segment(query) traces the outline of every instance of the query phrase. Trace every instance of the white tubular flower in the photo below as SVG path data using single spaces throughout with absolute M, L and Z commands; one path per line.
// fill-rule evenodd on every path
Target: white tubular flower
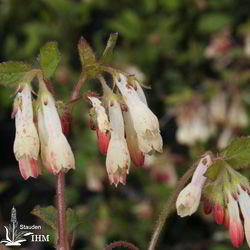
M 138 96 L 142 102 L 146 105 L 147 105 L 147 102 L 146 97 L 143 90 L 141 86 L 138 82 L 139 81 L 135 81 L 136 87 L 136 89 L 135 89 L 138 95 Z
M 201 159 L 193 175 L 191 183 L 188 184 L 180 193 L 177 199 L 176 204 L 177 213 L 180 217 L 184 217 L 188 215 L 190 216 L 191 215 L 197 211 L 200 202 L 201 194 L 202 190 L 206 180 L 206 177 L 204 177 L 204 174 L 209 166 L 212 164 L 211 156 L 209 154 L 201 158 Z
M 54 174 L 58 174 L 61 170 L 63 171 L 67 171 L 72 168 L 75 169 L 75 159 L 69 144 L 66 138 L 63 133 L 59 116 L 56 109 L 55 102 L 52 96 L 49 92 L 41 93 L 40 100 L 40 105 L 38 111 L 38 129 L 41 140 L 41 155 L 45 166 L 48 170 Z
M 109 143 L 106 161 L 106 166 L 109 178 L 111 184 L 115 184 L 117 186 L 119 183 L 126 184 L 126 177 L 129 172 L 130 164 L 130 157 L 127 144 L 124 135 L 124 126 L 121 108 L 119 103 L 114 99 L 109 105 L 109 113 L 111 129 L 111 138 Z
M 28 179 L 30 176 L 35 178 L 41 173 L 39 165 L 39 161 L 38 157 L 39 151 L 39 139 L 37 131 L 35 125 L 33 121 L 33 109 L 32 104 L 31 89 L 30 85 L 26 84 L 22 86 L 15 99 L 12 116 L 15 117 L 16 133 L 14 144 L 14 153 L 16 158 L 19 163 L 19 166 L 21 174 L 24 179 Z
M 247 115 L 246 109 L 245 109 L 243 104 L 238 97 L 235 97 L 235 100 L 233 100 L 228 112 L 228 122 L 231 127 L 236 128 L 244 128 L 248 126 L 249 122 L 248 113 Z
M 250 205 L 250 198 L 248 194 L 246 189 L 243 187 L 239 187 L 240 193 L 238 201 L 239 201 L 240 206 L 242 214 L 244 219 L 244 223 L 245 235 L 249 248 L 250 246 L 250 209 L 249 211 Z
M 238 248 L 240 247 L 244 240 L 244 232 L 240 217 L 238 204 L 236 200 L 234 199 L 230 193 L 229 191 L 228 193 L 228 206 L 229 224 L 229 236 L 231 240 L 233 245 Z M 249 208 L 250 207 L 246 208 L 249 209 Z
M 222 123 L 226 122 L 226 114 L 227 108 L 226 101 L 226 97 L 225 93 L 221 91 L 212 98 L 210 102 L 210 106 L 209 106 L 212 119 L 216 122 L 218 123 Z
M 149 153 L 153 150 L 160 152 L 162 152 L 162 139 L 160 134 L 159 123 L 157 118 L 147 106 L 139 99 L 138 95 L 133 87 L 129 86 L 127 79 L 124 75 L 120 74 L 119 79 L 115 77 L 115 82 L 117 86 L 122 94 L 125 102 L 128 107 L 128 111 L 131 117 L 133 124 L 134 128 L 138 138 L 139 150 L 145 153 Z
M 97 127 L 96 129 L 98 138 L 99 138 L 100 147 L 100 151 L 102 154 L 106 154 L 107 152 L 109 141 L 109 133 L 110 127 L 108 119 L 106 112 L 104 108 L 101 104 L 101 102 L 98 98 L 94 97 L 88 97 L 91 102 L 94 109 L 95 109 L 97 120 Z

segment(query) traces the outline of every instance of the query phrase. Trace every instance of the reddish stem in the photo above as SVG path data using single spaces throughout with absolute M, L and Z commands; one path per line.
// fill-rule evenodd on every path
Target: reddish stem
M 79 98 L 80 94 L 80 90 L 82 87 L 84 83 L 87 79 L 87 76 L 85 75 L 81 75 L 80 78 L 76 84 L 72 92 L 71 98 L 71 102 L 72 101 Z
M 57 214 L 57 221 L 58 235 L 59 237 L 57 245 L 57 250 L 67 250 L 69 249 L 68 244 L 65 225 L 65 206 L 64 193 L 65 181 L 65 177 L 63 172 L 61 172 L 57 175 L 56 192 Z
M 57 250 L 69 250 L 69 246 L 67 237 L 67 233 L 65 222 L 66 222 L 65 211 L 65 201 L 64 197 L 65 181 L 65 175 L 62 171 L 57 175 L 56 192 L 57 213 L 57 225 L 58 235 Z M 81 76 L 79 80 L 73 89 L 70 101 L 71 102 L 79 98 L 80 94 L 80 90 L 82 87 L 84 83 L 87 78 L 84 74 L 83 76 Z

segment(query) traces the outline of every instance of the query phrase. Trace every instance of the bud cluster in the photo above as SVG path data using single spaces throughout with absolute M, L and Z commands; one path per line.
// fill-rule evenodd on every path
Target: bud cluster
M 117 185 L 120 183 L 125 184 L 131 161 L 138 166 L 144 166 L 145 156 L 151 155 L 153 151 L 162 152 L 162 139 L 160 134 L 159 123 L 157 118 L 148 107 L 144 93 L 138 81 L 132 76 L 126 76 L 125 74 L 116 72 L 112 74 L 115 87 L 113 90 L 107 85 L 105 80 L 101 78 L 103 93 L 102 101 L 96 97 L 92 96 L 88 97 L 92 106 L 89 113 L 89 124 L 91 129 L 96 130 L 97 137 L 100 147 L 100 152 L 107 155 L 106 162 L 106 166 L 109 177 L 110 183 Z
M 229 231 L 229 237 L 231 240 L 233 245 L 238 248 L 243 244 L 244 240 L 244 229 L 245 231 L 245 236 L 249 246 L 250 246 L 250 233 L 249 228 L 250 224 L 250 214 L 249 210 L 250 202 L 250 187 L 247 179 L 229 166 L 223 170 L 219 179 L 212 185 L 214 185 L 213 189 L 207 190 L 205 189 L 204 196 L 206 197 L 204 201 L 204 212 L 208 215 L 211 211 L 215 219 L 217 224 L 223 224 Z M 207 184 L 208 186 L 213 184 Z
M 212 213 L 217 224 L 224 224 L 229 231 L 229 237 L 231 240 L 233 245 L 238 248 L 244 243 L 244 230 L 245 232 L 245 236 L 249 246 L 250 246 L 250 209 L 249 211 L 250 203 L 250 187 L 247 179 L 228 165 L 221 165 L 220 172 L 215 180 L 208 179 L 205 175 L 209 166 L 213 165 L 213 160 L 209 154 L 202 157 L 193 175 L 192 180 L 180 193 L 177 199 L 176 204 L 177 212 L 179 216 L 184 217 L 192 214 L 197 211 L 201 198 L 204 200 L 204 211 L 206 215 Z

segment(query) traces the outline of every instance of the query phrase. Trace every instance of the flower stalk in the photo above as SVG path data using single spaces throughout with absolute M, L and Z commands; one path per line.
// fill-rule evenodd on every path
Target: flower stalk
M 65 181 L 65 176 L 64 172 L 60 172 L 57 176 L 56 185 L 56 194 L 57 214 L 57 225 L 58 235 L 57 250 L 69 250 L 69 247 L 67 239 L 65 223 L 65 201 L 64 197 Z
M 197 164 L 195 164 L 190 168 L 189 168 L 179 181 L 176 188 L 167 202 L 166 205 L 161 212 L 161 213 L 158 220 L 153 234 L 149 245 L 148 250 L 155 250 L 156 245 L 158 241 L 160 234 L 168 216 L 169 216 L 175 204 L 179 194 L 187 182 L 193 174 L 197 166 Z

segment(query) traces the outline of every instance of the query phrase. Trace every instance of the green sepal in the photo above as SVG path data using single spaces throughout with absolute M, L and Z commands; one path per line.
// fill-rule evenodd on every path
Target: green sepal
M 115 47 L 117 40 L 118 36 L 118 32 L 114 33 L 111 33 L 107 42 L 107 44 L 102 56 L 99 62 L 100 64 L 104 64 L 109 62 L 112 56 L 114 47 Z
M 49 78 L 54 74 L 59 63 L 61 58 L 60 52 L 59 51 L 57 42 L 47 42 L 40 50 L 40 65 L 42 69 L 44 72 L 46 78 Z
M 232 168 L 237 169 L 248 167 L 250 164 L 250 137 L 241 137 L 233 140 L 230 145 L 225 148 L 222 152 L 221 155 L 224 159 Z
M 208 182 L 205 184 L 203 194 L 205 198 L 206 198 L 214 204 L 218 203 L 223 206 L 224 206 L 224 189 L 223 176 L 221 175 L 216 181 L 212 182 Z
M 205 176 L 211 180 L 211 181 L 215 181 L 220 173 L 221 173 L 222 170 L 225 166 L 226 162 L 223 160 L 217 160 L 209 167 L 204 175 Z
M 78 44 L 78 48 L 80 59 L 84 73 L 85 74 L 89 77 L 87 78 L 95 78 L 99 72 L 99 66 L 96 59 L 95 55 L 92 49 L 86 40 L 82 37 L 81 37 Z
M 9 86 L 15 86 L 23 80 L 28 72 L 32 70 L 32 66 L 23 62 L 12 61 L 8 61 L 6 62 L 0 63 L 0 85 Z

